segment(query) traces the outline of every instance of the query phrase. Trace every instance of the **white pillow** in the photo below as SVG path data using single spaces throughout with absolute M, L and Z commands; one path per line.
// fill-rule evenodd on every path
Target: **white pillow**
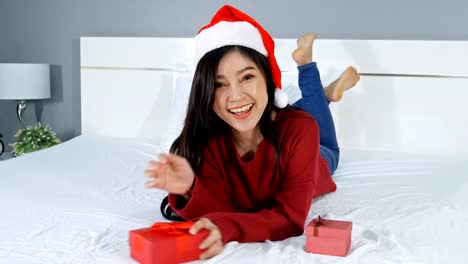
M 302 97 L 301 92 L 298 85 L 298 73 L 288 72 L 283 72 L 282 75 L 282 90 L 288 94 L 289 104 L 293 105 L 292 104 Z
M 185 118 L 187 113 L 188 101 L 191 89 L 192 82 L 193 78 L 193 72 L 189 73 L 176 73 L 173 82 L 174 88 L 172 92 L 172 96 L 169 122 L 167 129 L 165 133 L 162 137 L 160 147 L 160 152 L 164 153 L 168 153 L 171 146 L 174 141 L 180 134 L 183 128 Z

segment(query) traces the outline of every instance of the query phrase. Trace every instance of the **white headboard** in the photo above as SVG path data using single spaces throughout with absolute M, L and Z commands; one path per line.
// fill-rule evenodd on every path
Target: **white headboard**
M 346 93 L 344 100 L 338 104 L 331 105 L 337 129 L 338 137 L 342 148 L 415 152 L 433 154 L 468 156 L 468 42 L 458 41 L 401 41 L 379 40 L 319 40 L 314 45 L 314 57 L 321 69 L 342 69 L 352 64 L 363 74 L 357 87 Z M 144 137 L 159 140 L 167 127 L 172 92 L 174 72 L 192 70 L 194 54 L 193 39 L 181 38 L 112 38 L 82 37 L 81 42 L 81 100 L 82 134 L 96 134 L 127 137 Z M 282 71 L 295 72 L 296 68 L 290 54 L 295 49 L 296 41 L 292 39 L 277 39 L 276 55 Z

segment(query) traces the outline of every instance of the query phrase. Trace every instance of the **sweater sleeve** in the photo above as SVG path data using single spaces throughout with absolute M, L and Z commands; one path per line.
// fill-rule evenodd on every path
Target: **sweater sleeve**
M 224 244 L 230 241 L 251 242 L 270 240 L 282 240 L 292 236 L 297 236 L 303 233 L 305 223 L 313 198 L 319 172 L 319 137 L 317 125 L 315 121 L 300 123 L 305 125 L 291 127 L 288 131 L 288 136 L 290 140 L 286 141 L 288 145 L 286 153 L 282 153 L 286 158 L 285 168 L 282 172 L 282 181 L 278 190 L 275 194 L 275 198 L 273 207 L 252 213 L 220 212 L 214 212 L 204 215 L 220 228 L 223 238 Z
M 200 175 L 196 175 L 191 197 L 188 201 L 183 197 L 181 195 L 169 194 L 169 203 L 176 213 L 185 219 L 194 221 L 210 212 L 234 212 L 230 204 L 222 176 L 220 174 L 220 170 L 217 166 L 216 161 L 213 154 L 207 149 L 205 152 L 204 163 Z

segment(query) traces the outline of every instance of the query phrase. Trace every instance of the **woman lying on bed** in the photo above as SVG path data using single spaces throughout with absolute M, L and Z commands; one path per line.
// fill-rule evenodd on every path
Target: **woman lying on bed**
M 312 45 L 316 35 L 308 34 L 298 39 L 298 47 L 291 55 L 298 65 L 299 83 L 303 98 L 291 106 L 287 106 L 287 99 L 277 87 L 281 87 L 281 73 L 274 56 L 274 43 L 269 34 L 253 19 L 229 6 L 225 6 L 217 12 L 210 24 L 202 28 L 195 39 L 198 62 L 192 86 L 184 129 L 171 147 L 172 154 L 161 155 L 159 162 L 152 161 L 145 173 L 151 180 L 145 186 L 163 189 L 170 193 L 169 200 L 172 209 L 185 220 L 196 221 L 190 231 L 194 235 L 202 229 L 210 229 L 210 234 L 199 246 L 205 250 L 201 258 L 209 258 L 221 252 L 225 243 L 230 241 L 251 242 L 270 240 L 281 240 L 302 234 L 307 215 L 313 198 L 334 191 L 336 186 L 331 177 L 338 164 L 339 151 L 333 121 L 328 105 L 330 101 L 339 101 L 344 90 L 353 87 L 360 78 L 353 67 L 348 68 L 339 79 L 323 90 L 316 63 L 312 61 Z

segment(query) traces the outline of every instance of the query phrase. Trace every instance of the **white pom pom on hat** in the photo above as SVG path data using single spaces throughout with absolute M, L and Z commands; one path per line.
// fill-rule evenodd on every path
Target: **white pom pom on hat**
M 287 106 L 288 104 L 288 97 L 287 93 L 278 88 L 276 88 L 275 93 L 274 104 L 279 108 L 283 108 Z
M 273 79 L 277 88 L 275 92 L 275 106 L 279 108 L 283 108 L 287 106 L 288 102 L 288 97 L 286 93 L 281 90 L 281 72 L 274 55 L 275 44 L 273 39 L 265 29 L 261 25 L 248 15 L 229 5 L 225 5 L 218 10 L 209 24 L 201 28 L 195 38 L 195 64 L 207 53 L 215 49 L 228 45 L 239 45 L 251 48 L 266 56 L 269 62 L 271 68 Z

